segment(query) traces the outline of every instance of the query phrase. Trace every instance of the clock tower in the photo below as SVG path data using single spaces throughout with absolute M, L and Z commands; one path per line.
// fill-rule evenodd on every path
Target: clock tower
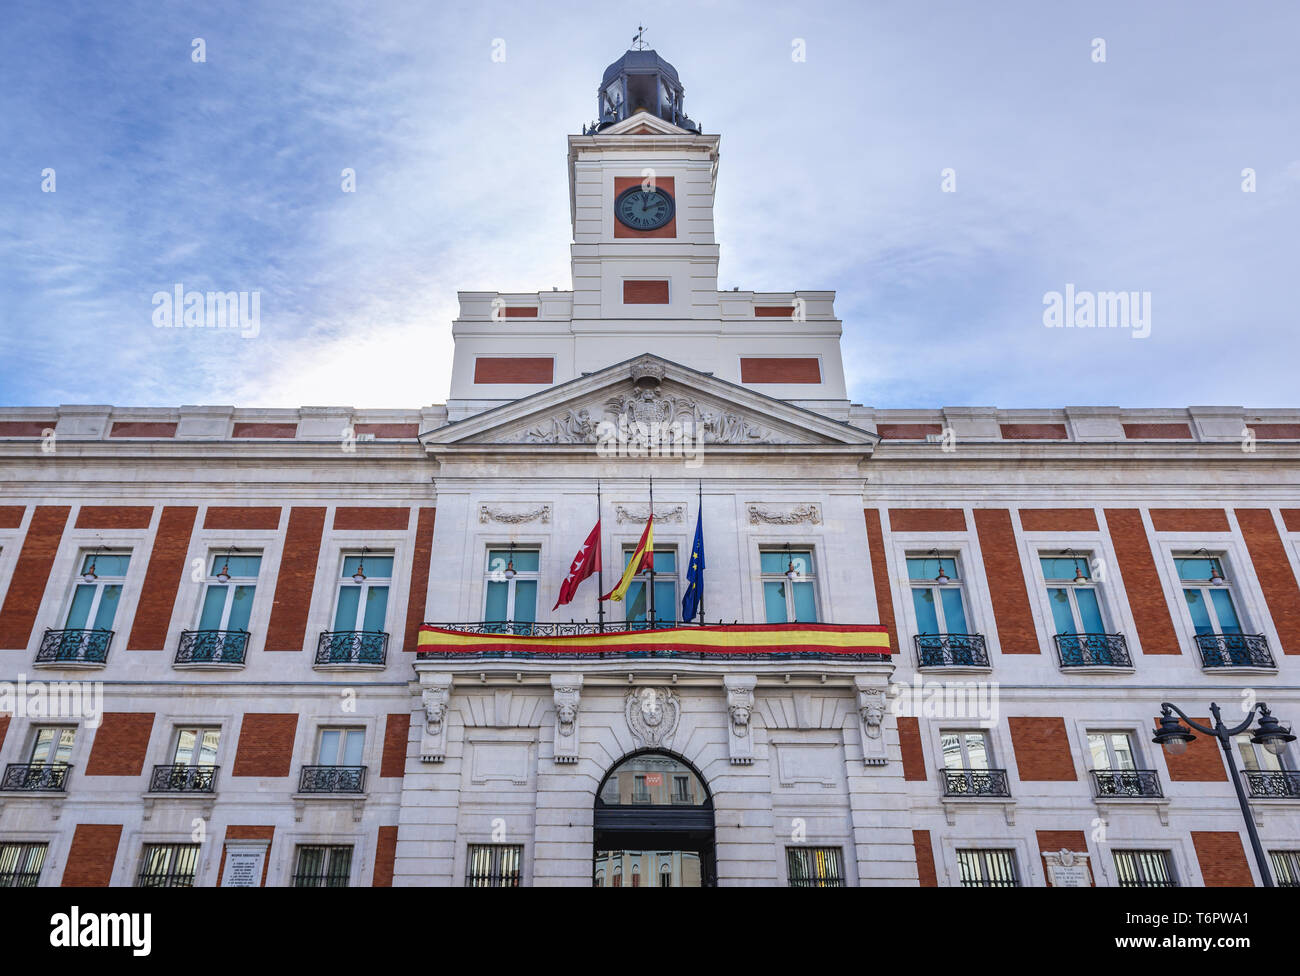
M 721 137 L 706 132 L 685 113 L 685 90 L 675 67 L 653 50 L 630 50 L 606 68 L 597 90 L 597 120 L 568 138 L 572 290 L 528 294 L 460 293 L 461 313 L 453 327 L 456 346 L 449 411 L 454 420 L 649 352 L 779 398 L 806 404 L 833 415 L 848 408 L 839 347 L 840 329 L 830 291 L 718 291 L 719 248 L 713 219 Z

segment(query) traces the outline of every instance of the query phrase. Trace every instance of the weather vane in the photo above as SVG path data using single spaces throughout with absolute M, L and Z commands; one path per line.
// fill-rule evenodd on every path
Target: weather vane
M 642 25 L 638 25 L 638 33 L 634 36 L 633 41 L 638 45 L 636 50 L 644 50 L 645 48 L 643 37 L 645 29 Z

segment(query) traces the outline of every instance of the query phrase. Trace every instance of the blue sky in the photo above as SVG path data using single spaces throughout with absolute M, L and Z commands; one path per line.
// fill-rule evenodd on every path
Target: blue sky
M 723 289 L 836 289 L 852 399 L 878 407 L 1232 404 L 1259 407 L 1294 405 L 1300 200 L 1300 5 L 1288 2 L 990 2 L 768 3 L 551 4 L 463 3 L 50 3 L 8 0 L 0 57 L 0 404 L 420 406 L 445 399 L 456 290 L 569 287 L 565 136 L 593 117 L 598 78 L 646 16 L 647 39 L 680 70 L 690 115 L 722 140 L 717 209 Z M 179 283 L 200 290 L 261 291 L 261 334 L 153 328 L 151 295 Z M 1151 292 L 1151 333 L 1043 328 L 1043 296 L 1070 283 L 1080 290 Z M 342 168 L 356 170 L 357 193 L 340 192 Z M 956 171 L 956 193 L 940 192 L 943 169 Z M 192 38 L 205 40 L 206 63 L 191 61 Z M 1256 171 L 1257 191 L 1241 192 L 1243 169 Z M 807 61 L 791 60 L 793 38 L 805 39 Z M 56 170 L 56 192 L 41 192 L 44 169 Z M 1106 62 L 1093 61 L 1093 38 L 1105 39 Z M 505 40 L 505 62 L 491 60 L 494 38 Z

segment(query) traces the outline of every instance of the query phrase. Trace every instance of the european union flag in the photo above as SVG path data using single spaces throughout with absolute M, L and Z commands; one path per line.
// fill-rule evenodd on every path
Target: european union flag
M 702 530 L 702 508 L 697 517 L 697 524 L 686 579 L 686 587 L 682 602 L 682 622 L 692 621 L 703 606 L 703 596 L 705 560 Z

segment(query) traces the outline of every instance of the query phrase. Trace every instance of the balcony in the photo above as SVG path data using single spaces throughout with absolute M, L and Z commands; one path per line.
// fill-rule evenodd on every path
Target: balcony
M 1195 640 L 1200 651 L 1204 668 L 1247 667 L 1275 669 L 1276 665 L 1269 649 L 1265 635 L 1223 634 L 1196 634 Z
M 1087 634 L 1058 634 L 1054 636 L 1061 668 L 1094 667 L 1098 666 L 1132 668 L 1132 662 L 1124 634 L 1085 633 Z
M 66 781 L 71 766 L 66 763 L 12 763 L 7 765 L 3 777 L 0 781 L 0 791 L 11 792 L 66 792 Z
M 1300 798 L 1300 770 L 1248 770 L 1244 772 L 1248 785 L 1250 796 L 1260 798 Z
M 359 794 L 364 792 L 366 766 L 303 766 L 300 774 L 299 793 L 303 794 L 324 793 L 329 794 L 352 793 Z
M 954 797 L 1010 797 L 1009 784 L 1006 770 L 998 769 L 976 770 L 946 770 L 942 771 L 944 779 L 945 796 Z
M 241 666 L 245 664 L 245 657 L 250 634 L 245 631 L 199 630 L 182 632 L 174 663 L 178 665 L 209 666 Z
M 1122 797 L 1147 798 L 1162 798 L 1163 794 L 1157 770 L 1093 770 L 1092 775 L 1094 782 L 1095 796 L 1099 798 Z
M 985 639 L 983 634 L 938 634 L 934 635 L 914 635 L 919 667 L 990 667 Z
M 100 666 L 105 665 L 114 631 L 108 630 L 53 630 L 47 629 L 44 634 L 36 658 L 36 664 L 79 666 Z
M 386 632 L 351 631 L 321 632 L 314 665 L 321 666 L 384 666 L 389 636 Z
M 706 624 L 661 621 L 652 629 L 643 621 L 609 621 L 603 625 L 588 620 L 579 622 L 523 622 L 482 621 L 422 624 L 419 633 L 417 661 L 460 661 L 502 659 L 574 659 L 589 660 L 670 659 L 690 661 L 822 661 L 888 663 L 891 652 L 886 628 L 876 624 L 830 624 L 822 623 L 750 624 L 737 621 Z
M 149 793 L 214 793 L 216 775 L 219 767 L 212 765 L 167 764 L 154 766 L 150 781 Z

